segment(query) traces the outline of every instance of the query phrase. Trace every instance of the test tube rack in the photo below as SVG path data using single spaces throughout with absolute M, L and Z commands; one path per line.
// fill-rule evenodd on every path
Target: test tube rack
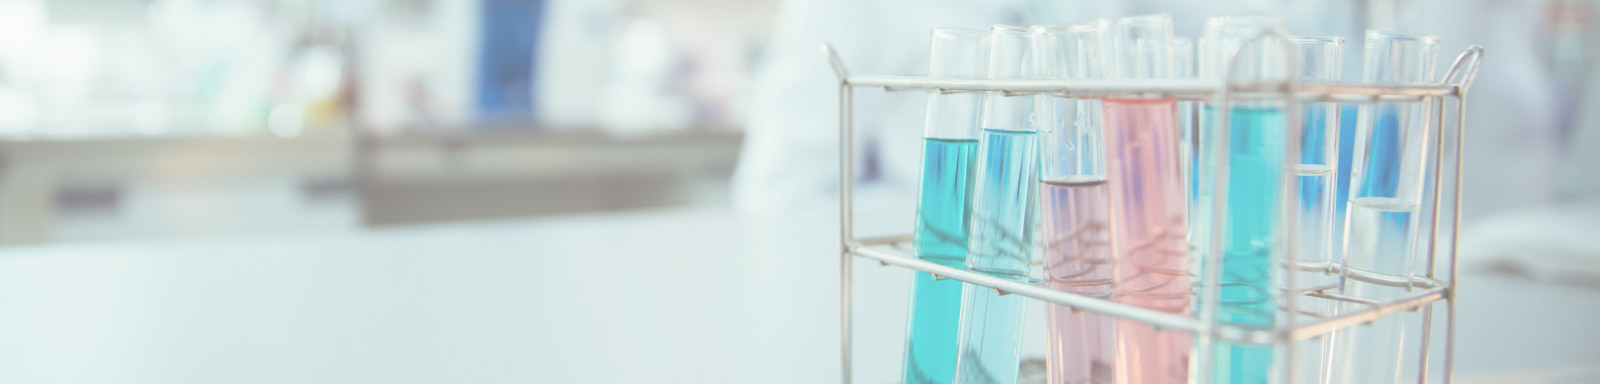
M 852 382 L 852 272 L 857 258 L 991 288 L 1002 294 L 1015 294 L 1046 302 L 1147 324 L 1153 328 L 1183 332 L 1197 336 L 1196 360 L 1202 369 L 1209 368 L 1212 341 L 1273 346 L 1292 354 L 1294 342 L 1356 326 L 1406 311 L 1423 312 L 1418 377 L 1418 383 L 1428 383 L 1434 303 L 1445 304 L 1443 382 L 1453 383 L 1456 284 L 1458 275 L 1456 242 L 1460 224 L 1462 157 L 1467 92 L 1478 70 L 1484 48 L 1472 45 L 1459 55 L 1440 82 L 1418 84 L 1302 83 L 1293 77 L 1271 82 L 1244 82 L 1202 79 L 1124 80 L 979 79 L 850 74 L 834 49 L 826 44 L 821 47 L 838 81 L 840 166 L 841 378 L 845 384 Z M 1319 288 L 1283 290 L 1285 318 L 1270 329 L 1249 328 L 1216 321 L 1217 289 L 1199 298 L 1206 303 L 1195 317 L 1157 311 L 1081 295 L 1053 290 L 1036 283 L 1015 281 L 918 259 L 912 255 L 911 235 L 857 238 L 852 231 L 854 182 L 853 97 L 855 88 L 880 88 L 887 92 L 918 90 L 946 93 L 997 92 L 1004 96 L 1051 95 L 1065 97 L 1138 96 L 1224 103 L 1233 100 L 1263 100 L 1340 102 L 1425 101 L 1424 123 L 1411 129 L 1433 129 L 1428 191 L 1421 204 L 1431 208 L 1431 218 L 1418 232 L 1425 235 L 1423 273 L 1404 280 L 1370 275 L 1334 262 L 1320 266 L 1291 265 L 1286 268 L 1319 270 L 1358 282 L 1408 288 L 1410 295 L 1382 302 L 1325 292 Z M 1365 309 L 1299 323 L 1292 296 L 1299 296 L 1361 304 Z M 1292 53 L 1290 38 L 1278 32 L 1267 32 L 1246 44 L 1276 42 Z M 1288 110 L 1289 134 L 1298 137 L 1301 121 L 1292 101 Z M 1283 376 L 1288 383 L 1295 378 L 1294 358 L 1288 357 Z M 1217 273 L 1208 273 L 1198 285 L 1218 287 Z M 1446 124 L 1446 101 L 1454 103 L 1453 124 Z M 1221 258 L 1210 258 L 1207 271 L 1217 271 Z M 1200 218 L 1220 227 L 1221 213 L 1215 217 Z M 1205 382 L 1210 375 L 1201 371 L 1198 382 Z M 1287 65 L 1298 68 L 1292 57 Z M 1440 262 L 1447 264 L 1441 274 Z

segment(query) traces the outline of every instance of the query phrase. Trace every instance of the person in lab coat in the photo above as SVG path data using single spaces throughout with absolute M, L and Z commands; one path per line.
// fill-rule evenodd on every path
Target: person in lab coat
M 1164 12 L 1174 15 L 1176 35 L 1197 37 L 1205 17 L 1254 12 L 1285 16 L 1292 34 L 1341 35 L 1347 39 L 1345 79 L 1360 80 L 1363 31 L 1375 19 L 1381 28 L 1406 33 L 1428 33 L 1443 36 L 1437 77 L 1443 77 L 1458 53 L 1471 43 L 1487 46 L 1485 63 L 1471 91 L 1466 154 L 1466 219 L 1495 211 L 1547 202 L 1555 198 L 1557 165 L 1553 92 L 1547 68 L 1541 65 L 1534 51 L 1540 3 L 1508 0 L 1344 0 L 1298 1 L 1246 0 L 1212 2 L 1148 1 L 981 2 L 977 1 L 784 1 L 766 61 L 754 80 L 744 148 L 733 181 L 733 203 L 739 212 L 760 217 L 834 202 L 838 184 L 838 99 L 836 79 L 817 49 L 824 42 L 832 44 L 848 69 L 855 74 L 926 74 L 930 29 L 947 26 L 982 28 L 999 23 L 1020 25 L 1085 21 L 1095 18 Z M 897 190 L 893 195 L 913 200 L 918 178 L 924 97 L 862 89 L 854 93 L 858 187 Z

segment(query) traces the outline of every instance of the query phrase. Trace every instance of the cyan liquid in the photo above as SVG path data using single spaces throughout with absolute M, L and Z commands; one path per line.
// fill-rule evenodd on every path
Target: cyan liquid
M 957 342 L 963 283 L 954 279 L 936 280 L 928 273 L 914 272 L 913 296 L 908 325 L 902 383 L 950 383 L 953 378 L 958 354 Z
M 914 239 L 915 254 L 920 258 L 955 267 L 962 267 L 966 258 L 974 171 L 972 161 L 977 151 L 978 140 L 927 138 L 925 142 L 924 158 Z M 958 327 L 963 282 L 955 280 L 934 280 L 930 274 L 916 271 L 912 289 L 912 300 L 908 322 L 902 383 L 949 383 L 953 380 L 957 357 Z
M 1280 183 L 1284 170 L 1284 115 L 1278 108 L 1233 108 L 1230 116 L 1228 149 L 1230 153 L 1228 167 L 1225 227 L 1218 320 L 1227 323 L 1263 328 L 1272 326 L 1277 307 L 1273 262 L 1275 234 Z M 1214 383 L 1266 383 L 1271 374 L 1274 348 L 1216 343 L 1214 353 Z
M 1019 280 L 1026 280 L 1032 252 L 1038 173 L 1037 133 L 1033 132 L 985 129 L 982 134 L 974 187 L 974 200 L 967 264 L 972 270 Z M 1024 309 L 1022 298 L 1014 295 L 998 296 L 993 289 L 970 285 L 963 290 L 956 383 L 1015 383 L 1018 377 L 1021 321 Z
M 973 162 L 977 152 L 979 141 L 969 139 L 949 139 L 925 138 L 924 158 L 914 238 L 915 251 L 918 258 L 960 268 L 966 262 L 972 204 L 975 168 Z

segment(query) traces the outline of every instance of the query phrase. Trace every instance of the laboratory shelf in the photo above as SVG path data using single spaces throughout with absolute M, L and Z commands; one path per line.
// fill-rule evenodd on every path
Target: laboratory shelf
M 1205 345 L 1216 342 L 1279 346 L 1288 352 L 1284 378 L 1294 378 L 1293 342 L 1372 322 L 1401 312 L 1416 311 L 1424 315 L 1418 361 L 1419 383 L 1429 383 L 1433 304 L 1444 303 L 1443 382 L 1453 382 L 1457 238 L 1461 197 L 1461 152 L 1466 117 L 1465 97 L 1482 59 L 1483 47 L 1473 45 L 1460 54 L 1439 83 L 1420 84 L 1302 83 L 1293 78 L 1270 82 L 1252 82 L 1196 80 L 994 80 L 851 74 L 831 46 L 823 45 L 822 49 L 837 78 L 839 90 L 840 195 L 841 347 L 842 383 L 852 382 L 852 279 L 855 259 L 875 261 L 882 265 L 929 273 L 938 279 L 953 279 L 1044 302 L 1146 324 L 1156 329 L 1188 333 L 1196 336 L 1196 363 L 1204 370 L 1212 352 Z M 1335 262 L 1319 264 L 1283 263 L 1285 269 L 1325 273 L 1342 279 L 1345 284 L 1368 284 L 1397 288 L 1401 293 L 1381 300 L 1344 296 L 1332 291 L 1335 285 L 1280 289 L 1279 320 L 1274 325 L 1254 327 L 1218 322 L 1216 293 L 1217 273 L 1195 277 L 1193 298 L 1204 304 L 1192 315 L 1174 314 L 1051 289 L 1037 279 L 1018 281 L 922 260 L 912 256 L 911 235 L 860 238 L 853 235 L 854 173 L 853 95 L 856 88 L 878 88 L 890 92 L 915 90 L 944 93 L 997 92 L 1004 96 L 1049 95 L 1068 97 L 1160 97 L 1211 102 L 1222 107 L 1235 100 L 1324 101 L 1342 102 L 1419 101 L 1425 105 L 1422 129 L 1432 130 L 1428 140 L 1433 149 L 1424 201 L 1424 225 L 1418 230 L 1423 242 L 1418 258 L 1420 272 L 1404 278 L 1362 271 Z M 1344 308 L 1335 314 L 1300 309 L 1318 301 L 1333 302 Z M 1290 44 L 1288 37 L 1271 31 L 1249 42 Z M 1298 135 L 1297 103 L 1287 103 L 1292 135 Z M 1214 227 L 1221 225 L 1221 215 L 1192 219 Z M 1206 258 L 1204 270 L 1218 270 L 1221 258 Z M 1200 373 L 1198 382 L 1206 382 L 1209 375 Z M 1286 286 L 1295 287 L 1292 277 Z

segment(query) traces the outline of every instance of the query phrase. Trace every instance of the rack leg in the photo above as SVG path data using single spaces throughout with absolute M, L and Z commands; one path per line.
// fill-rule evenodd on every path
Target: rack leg
M 851 312 L 852 306 L 851 302 L 852 292 L 852 258 L 849 252 L 842 252 L 841 257 L 841 343 L 841 367 L 842 383 L 851 384 L 852 373 L 851 342 L 852 337 L 851 333 L 852 323 Z
M 840 144 L 840 199 L 841 289 L 841 383 L 850 384 L 852 380 L 852 347 L 851 290 L 853 271 L 851 249 L 855 244 L 853 229 L 853 136 L 853 90 L 845 80 L 842 70 L 842 65 L 835 65 L 841 79 L 839 86 Z
M 1449 295 L 1446 300 L 1447 311 L 1446 316 L 1446 331 L 1445 335 L 1446 339 L 1444 363 L 1444 383 L 1449 384 L 1453 384 L 1453 371 L 1455 344 L 1456 318 L 1455 314 L 1456 310 L 1455 305 L 1455 287 L 1452 285 Z
M 1432 309 L 1433 305 L 1429 304 L 1423 308 L 1423 316 L 1421 332 L 1421 346 L 1419 362 L 1418 381 L 1419 384 L 1428 384 L 1429 373 L 1431 338 L 1431 329 L 1433 325 Z

